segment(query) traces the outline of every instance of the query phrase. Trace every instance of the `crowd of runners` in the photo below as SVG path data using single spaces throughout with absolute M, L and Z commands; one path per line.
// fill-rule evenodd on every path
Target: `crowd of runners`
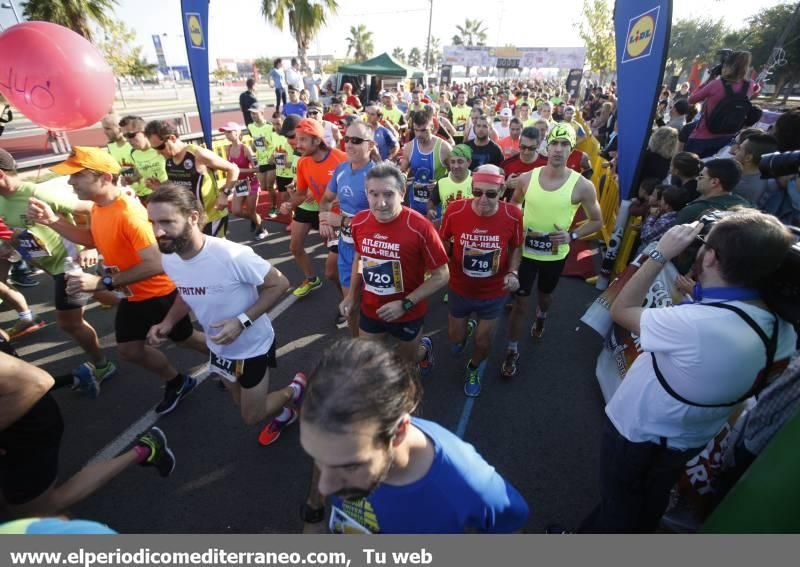
M 327 109 L 290 81 L 277 107 L 259 103 L 250 81 L 242 125 L 231 121 L 219 129 L 227 141 L 223 154 L 183 141 L 172 122 L 108 115 L 103 121 L 108 147 L 79 147 L 52 171 L 68 177 L 72 190 L 55 190 L 21 179 L 12 155 L 0 148 L 0 214 L 4 223 L 1 280 L 19 260 L 52 275 L 57 325 L 82 347 L 87 360 L 68 375 L 54 377 L 16 357 L 13 342 L 42 328 L 20 292 L 0 282 L 0 298 L 19 313 L 19 320 L 2 340 L 0 443 L 3 498 L 8 518 L 57 515 L 133 464 L 153 467 L 168 477 L 176 462 L 163 430 L 153 426 L 126 452 L 108 461 L 91 464 L 62 484 L 55 481 L 63 421 L 50 389 L 68 387 L 95 398 L 119 370 L 114 357 L 158 375 L 165 390 L 154 411 L 160 415 L 173 412 L 197 383 L 158 348 L 169 341 L 209 358 L 209 370 L 230 393 L 246 424 L 259 425 L 258 442 L 267 447 L 300 418 L 301 444 L 316 464 L 301 515 L 307 526 L 327 519 L 332 532 L 463 531 L 513 532 L 525 527 L 528 504 L 474 449 L 441 426 L 412 416 L 422 394 L 418 383 L 436 372 L 433 344 L 425 319 L 430 300 L 448 303 L 447 339 L 454 354 L 471 351 L 464 364 L 464 396 L 479 397 L 491 348 L 503 347 L 502 378 L 511 379 L 526 367 L 519 354 L 519 342 L 543 339 L 557 284 L 575 240 L 595 237 L 604 222 L 588 159 L 576 145 L 598 132 L 583 112 L 586 105 L 553 84 L 516 81 L 428 90 L 392 90 L 362 105 L 348 83 Z M 351 337 L 328 349 L 309 377 L 298 371 L 287 387 L 270 390 L 270 369 L 275 369 L 278 338 L 267 313 L 289 294 L 309 303 L 322 285 L 336 286 L 339 304 L 317 306 L 334 331 L 345 324 Z M 254 242 L 270 238 L 268 219 L 288 220 L 289 250 L 304 279 L 292 282 L 249 246 L 225 239 L 230 216 L 248 220 Z M 108 357 L 82 311 L 91 300 L 115 310 L 116 349 Z M 327 247 L 323 273 L 305 250 L 312 230 L 318 232 Z M 413 523 L 402 510 L 409 497 L 417 502 Z M 497 328 L 504 311 L 509 311 L 507 328 Z

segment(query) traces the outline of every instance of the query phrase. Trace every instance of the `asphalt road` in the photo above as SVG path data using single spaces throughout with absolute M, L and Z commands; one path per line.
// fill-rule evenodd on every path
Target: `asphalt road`
M 593 506 L 597 493 L 597 472 L 603 404 L 593 367 L 602 342 L 594 332 L 580 324 L 579 317 L 597 292 L 579 279 L 563 278 L 559 285 L 545 336 L 535 344 L 530 337 L 521 341 L 521 371 L 510 383 L 498 377 L 505 344 L 505 316 L 487 368 L 483 392 L 474 404 L 463 436 L 525 496 L 532 510 L 526 531 L 539 532 L 552 521 L 574 526 Z M 256 440 L 262 426 L 245 427 L 229 395 L 207 379 L 171 414 L 158 420 L 176 454 L 177 466 L 171 477 L 162 480 L 154 470 L 132 467 L 70 511 L 70 516 L 98 520 L 123 533 L 294 533 L 302 528 L 297 511 L 306 494 L 311 462 L 300 447 L 298 425 L 292 425 L 272 447 L 260 447 Z M 60 481 L 67 479 L 144 416 L 163 396 L 158 378 L 131 364 L 120 363 L 120 374 L 104 385 L 100 397 L 93 401 L 67 389 L 55 392 L 66 423 L 61 455 Z M 296 371 L 309 372 L 327 344 L 348 332 L 333 325 L 338 292 L 328 284 L 292 305 L 274 321 L 278 343 L 278 367 L 271 377 L 273 389 L 288 384 Z M 446 307 L 438 294 L 426 319 L 426 332 L 434 337 L 436 368 L 424 382 L 425 392 L 419 414 L 455 431 L 464 414 L 463 373 L 467 358 L 451 356 L 446 337 Z M 38 333 L 18 340 L 17 347 L 22 357 L 54 374 L 66 373 L 85 360 L 76 344 L 52 324 Z M 288 251 L 289 236 L 282 225 L 272 222 L 273 235 L 253 248 L 280 268 L 295 286 L 301 276 Z M 113 312 L 91 304 L 86 317 L 95 326 L 108 356 L 117 361 L 113 340 Z M 35 311 L 53 323 L 52 286 L 49 276 L 41 275 L 39 287 L 23 290 Z M 195 353 L 172 346 L 164 350 L 179 369 L 199 371 L 205 361 Z M 314 236 L 308 245 L 320 274 L 326 250 Z M 232 222 L 231 239 L 250 242 L 247 222 Z M 0 323 L 8 327 L 16 315 L 7 309 L 0 314 Z

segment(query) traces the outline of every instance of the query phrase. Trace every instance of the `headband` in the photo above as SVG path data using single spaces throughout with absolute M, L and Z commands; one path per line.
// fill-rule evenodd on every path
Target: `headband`
M 497 185 L 501 185 L 501 186 L 505 184 L 505 177 L 501 174 L 486 172 L 474 172 L 472 175 L 473 184 L 477 182 L 490 184 Z

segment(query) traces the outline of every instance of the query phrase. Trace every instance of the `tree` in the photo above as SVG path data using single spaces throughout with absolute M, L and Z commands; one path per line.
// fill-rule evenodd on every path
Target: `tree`
M 583 18 L 578 27 L 579 35 L 584 42 L 586 50 L 586 58 L 592 70 L 599 73 L 601 82 L 605 79 L 605 74 L 616 72 L 616 57 L 614 28 L 612 14 L 606 0 L 583 0 Z
M 232 74 L 231 70 L 223 67 L 218 67 L 211 72 L 211 74 L 216 81 L 222 81 L 230 77 Z
M 131 63 L 129 69 L 129 76 L 141 82 L 154 77 L 158 68 L 157 64 L 148 62 L 140 56 L 137 55 Z
M 724 46 L 726 36 L 729 32 L 725 26 L 722 19 L 715 20 L 709 19 L 681 19 L 673 24 L 671 34 L 667 61 L 672 70 L 672 74 L 684 75 L 688 73 L 695 62 L 710 64 L 716 60 L 718 50 Z
M 280 30 L 284 30 L 287 23 L 290 32 L 294 37 L 297 44 L 297 52 L 303 68 L 308 66 L 306 54 L 313 38 L 320 29 L 325 25 L 328 15 L 336 12 L 338 5 L 335 0 L 262 0 L 262 13 L 266 20 Z
M 454 45 L 481 46 L 485 46 L 487 38 L 487 29 L 481 20 L 466 18 L 463 26 L 456 25 L 458 33 L 451 38 Z M 466 66 L 466 77 L 470 75 L 471 66 Z
M 122 77 L 132 76 L 132 67 L 141 56 L 141 46 L 133 46 L 136 39 L 136 32 L 128 27 L 121 21 L 111 20 L 106 26 L 103 40 L 98 46 L 106 61 L 111 67 L 116 79 L 123 107 L 126 107 L 121 81 Z
M 350 36 L 346 39 L 348 47 L 347 50 L 347 56 L 349 57 L 352 51 L 355 62 L 361 62 L 369 58 L 374 51 L 373 38 L 372 32 L 367 31 L 365 25 L 361 24 L 357 26 L 351 26 L 350 31 Z
M 406 62 L 406 57 L 405 53 L 403 49 L 399 47 L 396 47 L 392 52 L 392 57 L 402 62 Z
M 69 28 L 90 41 L 93 40 L 90 24 L 95 21 L 101 28 L 105 29 L 111 26 L 114 7 L 118 5 L 118 0 L 29 0 L 22 5 L 24 18 L 28 20 L 37 20 L 51 22 Z
M 274 58 L 268 57 L 260 57 L 255 59 L 254 64 L 260 75 L 264 77 L 267 77 L 273 68 Z
M 414 47 L 410 51 L 408 57 L 408 64 L 414 67 L 418 67 L 421 62 L 422 56 L 421 52 L 419 48 Z
M 429 56 L 425 66 L 429 68 L 433 71 L 438 67 L 441 61 L 442 54 L 441 51 L 441 46 L 439 38 L 431 37 Z

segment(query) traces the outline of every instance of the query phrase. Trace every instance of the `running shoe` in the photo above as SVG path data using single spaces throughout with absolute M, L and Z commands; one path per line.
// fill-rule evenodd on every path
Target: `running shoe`
M 263 446 L 267 446 L 275 442 L 280 436 L 283 430 L 297 420 L 299 414 L 294 408 L 288 408 L 290 415 L 289 419 L 285 421 L 280 421 L 276 418 L 273 418 L 267 426 L 262 431 L 259 435 L 258 440 L 259 444 Z
M 276 218 L 278 215 L 278 210 L 276 207 L 272 207 L 270 210 L 270 211 L 268 216 L 271 218 Z
M 341 313 L 337 308 L 335 316 L 335 324 L 338 328 L 338 326 L 346 324 L 348 321 L 347 317 L 341 314 Z
M 507 351 L 505 359 L 501 367 L 501 375 L 506 378 L 510 378 L 516 375 L 518 370 L 517 365 L 520 356 L 518 351 L 514 351 L 509 349 Z
M 25 272 L 18 272 L 16 273 L 12 272 L 9 277 L 9 282 L 13 284 L 16 287 L 33 287 L 38 286 L 40 282 L 36 281 Z
M 47 323 L 41 319 L 36 318 L 30 321 L 26 321 L 19 319 L 14 325 L 14 326 L 7 330 L 10 340 L 16 339 L 46 327 Z
M 101 384 L 105 381 L 113 377 L 118 373 L 118 369 L 114 363 L 109 360 L 106 365 L 102 367 L 98 367 L 95 365 L 93 365 L 94 369 L 94 374 L 98 383 Z
M 301 372 L 297 372 L 294 377 L 292 381 L 293 384 L 298 384 L 300 388 L 300 393 L 297 398 L 292 402 L 296 408 L 299 408 L 302 404 L 303 399 L 307 385 L 307 378 L 305 374 Z
M 262 226 L 255 236 L 255 240 L 260 241 L 265 239 L 269 236 L 269 232 L 266 227 L 262 225 Z
M 303 282 L 298 288 L 294 290 L 293 294 L 297 297 L 304 297 L 314 290 L 322 286 L 322 281 L 319 277 L 315 277 L 311 279 L 306 278 Z
M 174 454 L 168 445 L 167 438 L 163 431 L 159 428 L 154 426 L 146 433 L 137 438 L 136 445 L 150 449 L 150 455 L 139 465 L 146 467 L 152 466 L 156 468 L 162 477 L 168 477 L 174 469 L 176 464 L 176 459 Z
M 72 376 L 78 380 L 73 386 L 73 390 L 79 390 L 87 395 L 90 399 L 95 399 L 99 396 L 100 386 L 94 372 L 94 366 L 88 362 L 81 365 L 73 371 Z
M 164 399 L 155 407 L 155 413 L 162 415 L 169 413 L 175 409 L 180 401 L 196 387 L 197 381 L 193 378 L 184 375 L 184 380 L 181 386 L 177 388 L 167 386 L 165 390 Z
M 465 339 L 460 343 L 456 345 L 452 345 L 451 351 L 455 354 L 461 354 L 465 349 L 470 339 L 474 333 L 477 326 L 477 321 L 473 319 L 468 319 L 467 324 L 467 333 Z
M 537 318 L 534 324 L 531 329 L 531 336 L 535 339 L 541 339 L 544 333 L 545 329 L 546 319 L 542 318 Z
M 481 392 L 481 376 L 480 367 L 473 369 L 469 367 L 469 362 L 467 366 L 465 385 L 464 383 L 464 392 L 467 397 L 478 397 Z
M 425 350 L 425 356 L 419 363 L 420 372 L 423 377 L 428 376 L 433 369 L 435 362 L 431 337 L 427 336 L 423 336 L 420 341 L 420 343 Z

